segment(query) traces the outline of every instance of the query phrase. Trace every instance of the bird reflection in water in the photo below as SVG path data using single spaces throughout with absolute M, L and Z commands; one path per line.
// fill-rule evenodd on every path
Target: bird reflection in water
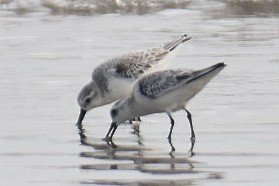
M 135 124 L 137 125 L 132 125 L 133 129 L 132 133 L 137 137 L 136 139 L 137 145 L 116 145 L 112 142 L 114 144 L 104 142 L 102 139 L 97 139 L 89 138 L 85 135 L 86 131 L 82 125 L 78 125 L 78 132 L 80 139 L 81 144 L 92 147 L 97 151 L 81 152 L 79 156 L 83 157 L 99 159 L 122 160 L 126 160 L 130 162 L 126 163 L 109 164 L 98 164 L 82 165 L 81 169 L 107 170 L 111 169 L 132 170 L 137 170 L 142 172 L 159 173 L 166 173 L 173 174 L 171 173 L 193 172 L 194 165 L 193 164 L 194 162 L 190 160 L 187 156 L 183 157 L 176 157 L 174 151 L 170 151 L 170 153 L 166 156 L 161 154 L 149 156 L 145 155 L 145 152 L 149 152 L 154 151 L 154 149 L 145 147 L 143 143 L 142 144 L 143 139 L 140 133 L 139 125 Z M 176 164 L 179 164 L 179 168 L 176 168 Z M 184 164 L 186 167 L 182 168 Z M 130 163 L 131 160 L 134 163 Z M 171 166 L 165 166 L 169 164 Z
M 222 173 L 200 170 L 194 167 L 201 162 L 191 160 L 189 157 L 194 155 L 193 151 L 189 154 L 177 154 L 172 149 L 169 153 L 163 154 L 159 152 L 157 154 L 155 149 L 146 147 L 143 143 L 143 138 L 140 132 L 139 125 L 132 125 L 133 129 L 133 133 L 136 137 L 136 145 L 118 145 L 116 147 L 103 141 L 103 139 L 92 138 L 86 137 L 86 131 L 82 126 L 78 126 L 78 132 L 81 144 L 89 147 L 93 147 L 94 151 L 81 152 L 79 157 L 88 158 L 93 158 L 95 162 L 99 160 L 111 160 L 106 162 L 102 161 L 99 163 L 82 164 L 79 169 L 91 171 L 106 171 L 112 170 L 121 172 L 122 171 L 138 171 L 142 173 L 151 174 L 167 175 L 180 174 L 184 176 L 188 175 L 192 176 L 196 174 L 202 175 L 205 174 L 205 179 L 209 179 L 211 174 L 218 175 L 222 178 Z M 107 179 L 89 178 L 81 181 L 81 184 L 87 184 L 128 185 L 132 184 L 141 185 L 193 185 L 198 179 L 190 178 L 184 178 L 172 180 L 166 179 L 140 179 L 136 178 L 126 179 Z M 192 143 L 191 149 L 193 149 L 193 145 Z M 173 146 L 171 143 L 171 150 Z

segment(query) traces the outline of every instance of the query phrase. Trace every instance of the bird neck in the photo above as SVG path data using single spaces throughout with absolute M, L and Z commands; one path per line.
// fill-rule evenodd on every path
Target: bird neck
M 130 104 L 131 112 L 133 113 L 134 117 L 137 117 L 142 116 L 148 114 L 149 114 L 149 110 L 150 110 L 149 106 L 145 105 L 147 104 L 142 104 L 142 103 L 137 101 L 133 98 L 132 97 Z

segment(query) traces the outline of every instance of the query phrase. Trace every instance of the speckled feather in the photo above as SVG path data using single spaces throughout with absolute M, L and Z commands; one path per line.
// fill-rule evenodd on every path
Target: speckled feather
M 93 70 L 92 76 L 92 80 L 84 86 L 78 95 L 77 100 L 79 105 L 81 109 L 81 113 L 78 123 L 81 123 L 85 113 L 90 110 L 97 107 L 111 103 L 119 99 L 122 99 L 130 95 L 133 87 L 138 78 L 149 73 L 160 70 L 164 69 L 167 65 L 167 63 L 172 55 L 169 55 L 173 49 L 191 38 L 185 34 L 170 42 L 166 43 L 161 47 L 153 48 L 138 52 L 133 52 L 117 57 L 110 59 L 99 65 Z
M 136 80 L 141 75 L 145 73 L 158 63 L 160 61 L 164 59 L 177 45 L 190 39 L 185 36 L 187 35 L 182 35 L 179 39 L 169 42 L 158 48 L 153 48 L 140 52 L 135 52 L 123 55 L 123 56 L 114 58 L 106 61 L 94 69 L 92 76 L 92 80 L 94 80 L 100 89 L 102 93 L 108 92 L 108 82 L 109 78 L 120 78 L 129 80 Z
M 156 98 L 169 92 L 180 87 L 185 86 L 185 84 L 189 83 L 216 69 L 220 67 L 223 67 L 224 65 L 223 63 L 219 63 L 217 64 L 204 69 L 194 71 L 189 69 L 167 70 L 152 73 L 139 79 L 137 83 L 136 83 L 133 91 L 139 90 L 142 95 L 147 97 L 150 98 Z
M 179 87 L 190 78 L 193 76 L 192 70 L 164 70 L 166 71 L 156 72 L 151 74 L 139 80 L 135 86 L 138 86 L 141 94 L 147 97 L 151 98 L 155 98 L 168 92 L 178 87 Z

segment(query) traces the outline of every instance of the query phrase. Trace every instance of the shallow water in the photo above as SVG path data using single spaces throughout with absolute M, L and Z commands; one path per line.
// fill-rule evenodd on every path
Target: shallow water
M 278 16 L 274 15 L 238 16 L 224 14 L 222 3 L 199 1 L 192 4 L 186 9 L 166 10 L 144 15 L 126 15 L 110 14 L 94 16 L 81 16 L 71 15 L 54 16 L 44 11 L 37 11 L 19 16 L 13 11 L 0 11 L 0 100 L 1 104 L 0 113 L 1 124 L 0 137 L 0 179 L 2 185 L 80 185 L 84 184 L 133 185 L 278 185 L 279 161 L 279 119 L 278 115 L 279 105 L 279 55 L 278 51 L 279 37 Z M 168 117 L 164 114 L 157 114 L 143 117 L 140 125 L 121 125 L 114 136 L 115 149 L 108 145 L 102 140 L 110 124 L 109 109 L 111 105 L 98 108 L 88 113 L 85 118 L 82 131 L 75 125 L 79 110 L 76 100 L 76 96 L 83 85 L 88 82 L 93 68 L 104 60 L 131 50 L 138 50 L 159 45 L 183 33 L 193 36 L 180 50 L 170 64 L 171 68 L 200 68 L 223 61 L 228 65 L 202 92 L 191 101 L 188 108 L 192 112 L 196 139 L 194 154 L 190 154 L 190 132 L 185 112 L 178 112 L 173 115 L 176 122 L 173 133 L 173 141 L 176 151 L 172 152 L 166 137 L 170 126 Z

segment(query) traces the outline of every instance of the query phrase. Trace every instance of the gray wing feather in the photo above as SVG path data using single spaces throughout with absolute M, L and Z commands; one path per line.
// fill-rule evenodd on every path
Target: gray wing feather
M 119 76 L 127 78 L 138 78 L 140 74 L 142 74 L 152 66 L 156 64 L 164 58 L 176 47 L 180 44 L 190 39 L 192 39 L 185 34 L 181 36 L 181 37 L 170 42 L 165 43 L 162 47 L 148 49 L 144 51 L 131 53 L 124 55 L 121 57 L 115 59 L 119 62 L 117 62 L 115 73 L 119 75 Z
M 118 77 L 125 78 L 129 78 L 136 79 L 141 75 L 151 68 L 151 67 L 155 65 L 167 55 L 169 51 L 164 50 L 161 48 L 153 48 L 142 52 L 137 52 L 124 55 L 120 57 L 115 58 L 109 61 L 108 63 L 112 63 L 113 64 L 109 67 L 112 68 L 108 71 L 114 75 Z
M 107 91 L 106 89 L 108 82 L 108 78 L 111 76 L 124 78 L 131 79 L 137 79 L 137 78 L 159 62 L 164 58 L 177 46 L 182 43 L 190 39 L 186 37 L 188 35 L 184 34 L 180 38 L 165 44 L 161 47 L 148 49 L 144 51 L 140 52 L 135 52 L 124 55 L 123 56 L 114 58 L 107 61 L 102 64 L 93 71 L 92 78 L 103 91 Z
M 167 92 L 168 92 L 179 87 L 185 83 L 193 74 L 191 70 L 167 70 L 163 71 L 157 72 L 146 76 L 139 80 L 138 83 L 140 93 L 145 96 L 151 98 L 155 98 L 159 97 Z
M 123 56 L 121 57 L 126 58 L 132 58 L 136 61 L 142 62 L 145 63 L 155 63 L 163 59 L 170 51 L 165 49 L 162 47 L 158 48 L 153 48 L 145 50 L 146 51 L 130 53 Z
M 191 37 L 187 37 L 187 34 L 183 34 L 180 38 L 177 39 L 167 43 L 166 42 L 162 48 L 164 48 L 166 50 L 172 51 L 174 49 L 179 45 L 182 43 L 183 43 L 191 39 Z
M 141 75 L 151 68 L 153 64 L 151 63 L 145 63 L 141 61 L 139 61 L 135 58 L 131 57 L 124 57 L 116 64 L 115 68 L 115 72 L 116 76 L 124 78 L 129 78 L 136 79 Z

